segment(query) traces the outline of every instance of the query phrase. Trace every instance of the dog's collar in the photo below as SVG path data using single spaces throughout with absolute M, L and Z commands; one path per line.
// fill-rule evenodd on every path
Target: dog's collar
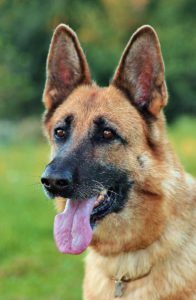
M 126 286 L 129 282 L 132 282 L 143 278 L 148 276 L 150 274 L 151 270 L 151 268 L 148 272 L 140 276 L 135 278 L 131 278 L 129 275 L 128 273 L 120 278 L 115 277 L 111 279 L 114 280 L 115 284 L 115 292 L 114 296 L 115 298 L 119 298 L 123 296 Z

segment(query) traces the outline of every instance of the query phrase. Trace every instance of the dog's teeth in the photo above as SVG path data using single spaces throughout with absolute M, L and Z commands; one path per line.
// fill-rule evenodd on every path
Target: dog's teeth
M 102 191 L 101 191 L 95 202 L 94 207 L 97 207 L 103 200 L 104 202 L 105 196 L 107 194 L 107 190 L 106 189 Z
M 104 195 L 102 194 L 100 194 L 97 199 L 96 201 L 100 202 L 104 200 Z
M 101 191 L 95 202 L 94 207 L 97 207 L 102 201 L 107 200 L 108 202 L 108 199 L 105 199 L 105 197 L 107 194 L 107 190 L 105 189 Z
M 99 203 L 98 201 L 95 201 L 94 207 L 96 207 L 100 204 Z
M 101 191 L 100 194 L 101 195 L 105 196 L 107 193 L 107 189 L 105 189 Z

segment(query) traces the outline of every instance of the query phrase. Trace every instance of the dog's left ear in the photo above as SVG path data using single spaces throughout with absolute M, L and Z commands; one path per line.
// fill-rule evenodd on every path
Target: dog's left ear
M 46 82 L 43 99 L 45 106 L 48 111 L 54 109 L 63 102 L 76 87 L 81 84 L 91 84 L 90 73 L 86 59 L 81 47 L 78 39 L 75 33 L 68 25 L 60 24 L 55 30 L 52 39 L 48 55 L 47 64 L 47 75 Z
M 159 41 L 156 33 L 152 27 L 146 25 L 137 30 L 130 40 L 122 56 L 118 67 L 115 73 L 112 83 L 113 85 L 122 90 L 128 95 L 135 106 L 141 111 L 147 110 L 150 114 L 156 117 L 159 113 L 162 107 L 166 106 L 167 100 L 167 90 L 164 78 L 164 66 Z

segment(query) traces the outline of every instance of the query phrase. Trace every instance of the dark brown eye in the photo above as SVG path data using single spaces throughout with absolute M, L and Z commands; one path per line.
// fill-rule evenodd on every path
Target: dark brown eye
M 113 139 L 114 137 L 114 135 L 112 131 L 108 129 L 105 129 L 103 132 L 103 138 L 109 140 Z
M 65 138 L 66 134 L 65 130 L 61 128 L 57 128 L 55 131 L 55 136 L 58 138 Z

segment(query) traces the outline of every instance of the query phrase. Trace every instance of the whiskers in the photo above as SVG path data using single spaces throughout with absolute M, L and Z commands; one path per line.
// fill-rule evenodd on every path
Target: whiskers
M 98 193 L 102 192 L 103 191 L 107 191 L 107 193 L 110 192 L 108 193 L 112 194 L 116 196 L 120 196 L 121 195 L 110 188 L 109 189 L 105 188 L 105 186 L 100 182 L 95 180 L 91 180 L 96 183 L 96 186 L 92 189 L 94 190 Z
M 106 189 L 102 183 L 98 181 L 94 180 L 91 181 L 95 183 L 95 186 L 93 183 L 93 189 L 92 187 L 93 192 L 97 193 L 95 194 L 99 194 L 103 191 L 106 190 Z
M 120 196 L 120 194 L 112 190 L 108 189 L 108 193 L 109 191 L 110 193 L 115 195 L 116 196 Z

